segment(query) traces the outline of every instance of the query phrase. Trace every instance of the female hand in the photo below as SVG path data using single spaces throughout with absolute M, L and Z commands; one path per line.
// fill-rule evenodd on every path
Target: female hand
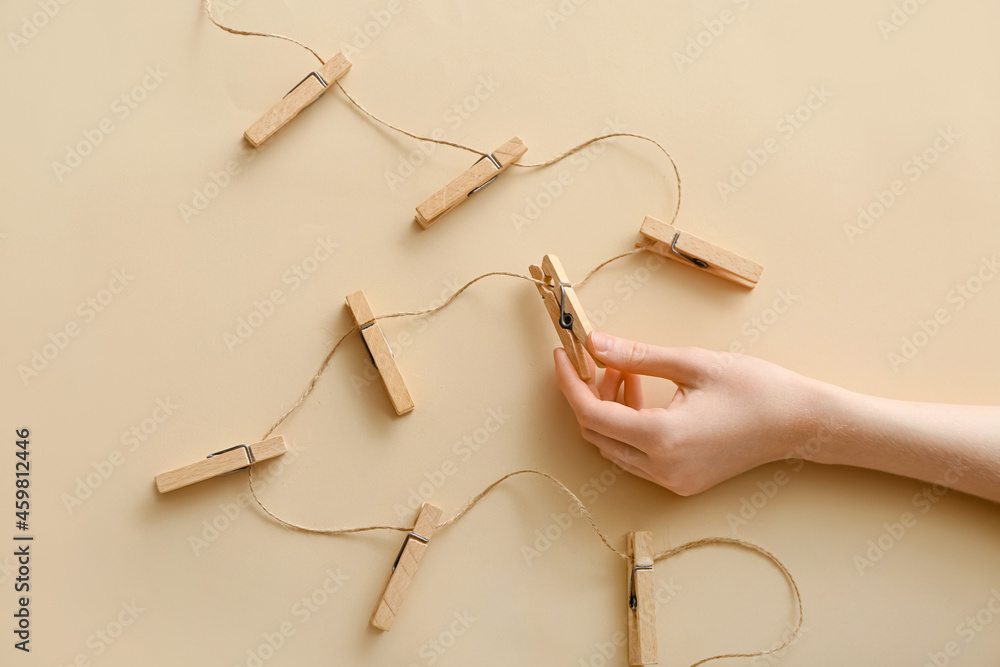
M 759 465 L 781 459 L 797 458 L 829 464 L 851 465 L 907 476 L 1000 502 L 1000 407 L 913 402 L 868 396 L 805 377 L 771 363 L 751 357 L 696 348 L 664 348 L 593 332 L 587 342 L 594 356 L 608 366 L 601 381 L 582 382 L 562 348 L 555 350 L 557 381 L 575 413 L 584 438 L 597 446 L 603 455 L 626 470 L 682 495 L 694 494 Z M 645 406 L 641 383 L 642 374 L 673 380 L 678 390 L 666 406 Z
M 555 350 L 557 380 L 580 425 L 582 436 L 599 448 L 603 456 L 630 472 L 685 496 L 703 491 L 720 482 L 762 464 L 785 458 L 798 444 L 809 438 L 816 422 L 814 403 L 820 383 L 754 357 L 715 352 L 699 348 L 671 348 L 654 346 L 593 331 L 588 341 L 592 354 L 607 366 L 601 381 L 582 382 L 562 347 Z M 663 377 L 678 385 L 673 399 L 663 407 L 644 404 L 641 375 Z

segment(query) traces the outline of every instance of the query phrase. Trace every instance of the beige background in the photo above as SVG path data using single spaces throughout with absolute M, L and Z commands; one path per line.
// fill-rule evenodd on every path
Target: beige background
M 655 149 L 629 139 L 547 170 L 509 173 L 426 232 L 412 224 L 413 207 L 470 163 L 467 154 L 440 147 L 391 190 L 386 179 L 419 145 L 377 127 L 331 91 L 255 154 L 240 139 L 244 129 L 316 64 L 303 50 L 280 41 L 230 36 L 208 24 L 195 0 L 152 4 L 102 1 L 51 3 L 13 0 L 0 13 L 7 44 L 0 60 L 4 85 L 2 273 L 3 544 L 10 541 L 15 428 L 32 429 L 33 652 L 12 650 L 12 547 L 1 548 L 3 664 L 252 665 L 268 635 L 292 628 L 265 665 L 426 665 L 605 664 L 601 648 L 624 628 L 624 568 L 581 521 L 557 527 L 568 502 L 540 479 L 513 481 L 436 539 L 394 629 L 384 636 L 366 625 L 400 543 L 397 533 L 333 539 L 288 532 L 239 501 L 247 489 L 245 472 L 159 497 L 152 476 L 237 443 L 255 441 L 292 402 L 349 320 L 342 296 L 363 287 L 379 313 L 425 307 L 453 286 L 487 270 L 523 271 L 547 252 L 557 252 L 573 277 L 632 244 L 644 214 L 668 219 L 675 196 L 667 165 Z M 614 126 L 659 138 L 678 159 L 685 185 L 679 226 L 764 263 L 760 286 L 750 292 L 672 262 L 648 273 L 642 255 L 607 268 L 580 292 L 606 330 L 652 342 L 726 348 L 736 341 L 773 362 L 865 392 L 912 399 L 997 404 L 1000 280 L 989 281 L 960 309 L 955 294 L 997 250 L 998 55 L 995 2 L 927 3 L 887 36 L 878 25 L 893 18 L 893 2 L 802 3 L 508 2 L 502 8 L 455 2 L 386 4 L 245 0 L 219 7 L 230 25 L 293 34 L 328 57 L 347 44 L 355 66 L 343 83 L 365 106 L 408 128 L 491 149 L 518 133 L 536 161 Z M 266 502 L 290 520 L 324 527 L 402 520 L 394 509 L 443 469 L 455 470 L 431 496 L 448 514 L 502 473 L 528 466 L 548 470 L 591 499 L 596 518 L 616 540 L 628 529 L 649 528 L 658 549 L 710 535 L 734 535 L 757 542 L 783 558 L 800 582 L 807 616 L 800 640 L 780 656 L 741 664 L 924 664 L 955 641 L 948 665 L 986 665 L 1000 652 L 1000 619 L 970 635 L 966 624 L 1000 588 L 998 507 L 951 491 L 932 504 L 913 500 L 928 484 L 852 469 L 770 464 L 688 499 L 625 476 L 599 493 L 589 482 L 608 466 L 584 440 L 554 383 L 551 354 L 557 339 L 530 284 L 493 277 L 427 322 L 396 320 L 384 325 L 418 408 L 397 419 L 378 383 L 358 388 L 369 362 L 358 341 L 345 343 L 306 406 L 280 429 L 297 447 L 281 464 L 264 464 Z M 760 650 L 782 639 L 793 616 L 789 592 L 776 569 L 751 554 L 715 547 L 658 564 L 660 664 L 685 665 L 713 653 Z M 906 191 L 853 243 L 844 229 L 898 178 Z M 275 289 L 284 300 L 250 337 L 230 351 L 225 336 Z M 725 200 L 717 186 L 770 137 L 779 149 Z M 24 381 L 17 371 L 72 321 L 80 330 L 42 371 Z M 67 175 L 52 167 L 107 118 L 114 129 Z M 282 276 L 312 254 L 319 238 L 340 246 L 297 288 Z M 914 182 L 911 161 L 950 128 L 956 138 Z M 492 408 L 510 416 L 467 461 L 455 443 L 483 435 Z M 133 277 L 99 313 L 79 304 L 103 297 L 116 269 Z M 915 337 L 924 346 L 896 369 L 888 357 Z M 940 308 L 949 320 L 927 340 L 917 332 Z M 530 225 L 515 224 L 530 199 L 548 204 Z M 880 539 L 892 547 L 860 574 L 858 564 Z M 534 559 L 524 556 L 546 529 L 559 537 Z M 908 511 L 916 521 L 896 540 L 882 535 Z M 707 46 L 687 65 L 675 60 L 698 35 Z M 550 203 L 544 187 L 565 171 L 570 184 Z M 815 86 L 833 95 L 812 111 L 800 110 Z M 132 602 L 143 611 L 118 635 L 119 612 Z M 761 493 L 781 470 L 789 481 L 764 503 Z M 744 525 L 732 525 L 744 501 L 762 505 Z M 335 594 L 316 593 L 336 571 L 348 577 Z M 769 311 L 781 291 L 796 299 L 783 314 Z M 325 603 L 305 618 L 300 600 L 314 594 Z M 208 193 L 205 208 L 186 220 L 181 209 Z M 810 115 L 790 137 L 783 117 Z M 218 177 L 235 160 L 239 174 Z M 607 664 L 626 664 L 619 648 Z M 130 109 L 120 96 L 144 97 Z

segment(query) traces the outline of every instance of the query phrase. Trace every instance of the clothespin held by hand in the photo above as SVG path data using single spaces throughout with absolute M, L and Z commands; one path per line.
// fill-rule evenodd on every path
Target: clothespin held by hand
M 557 256 L 548 254 L 543 257 L 541 266 L 532 265 L 528 268 L 532 278 L 546 283 L 536 285 L 562 344 L 582 380 L 588 380 L 592 378 L 590 367 L 588 362 L 587 337 L 593 329 L 584 309 Z M 603 364 L 595 359 L 597 365 L 603 368 Z

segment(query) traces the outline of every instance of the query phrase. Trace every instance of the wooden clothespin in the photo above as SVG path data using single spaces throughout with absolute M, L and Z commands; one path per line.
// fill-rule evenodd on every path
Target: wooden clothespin
M 513 163 L 525 154 L 527 148 L 520 138 L 515 136 L 491 154 L 484 155 L 462 174 L 417 207 L 415 219 L 422 228 L 426 229 L 439 218 L 495 179 Z
M 246 130 L 244 137 L 254 148 L 258 147 L 274 134 L 306 107 L 311 104 L 326 92 L 327 88 L 350 70 L 352 63 L 341 53 L 337 53 L 320 68 L 311 72 L 283 98 Z
M 433 504 L 424 503 L 421 507 L 413 529 L 406 537 L 393 565 L 391 575 L 371 617 L 370 624 L 386 632 L 390 629 L 399 611 L 408 589 L 437 526 L 442 510 Z
M 218 476 L 242 470 L 261 461 L 279 456 L 287 452 L 287 446 L 283 436 L 276 436 L 250 445 L 242 444 L 211 454 L 205 459 L 156 476 L 155 481 L 159 493 L 165 493 Z
M 692 265 L 712 274 L 750 288 L 755 287 L 763 269 L 761 265 L 691 234 L 677 229 L 671 225 L 647 216 L 641 226 L 639 239 L 636 246 L 646 248 L 664 257 Z
M 397 414 L 402 415 L 413 410 L 414 404 L 397 365 L 391 349 L 363 291 L 360 290 L 346 297 L 346 302 L 355 322 L 360 328 L 360 334 L 369 352 L 372 361 L 379 373 L 387 393 Z
M 656 623 L 656 603 L 654 597 L 654 586 L 651 532 L 628 532 L 626 550 L 629 559 L 628 592 L 628 631 L 629 665 L 657 664 L 658 658 Z
M 548 253 L 543 258 L 541 267 L 533 265 L 528 267 L 532 278 L 543 281 L 547 285 L 536 285 L 562 344 L 582 380 L 588 380 L 592 377 L 587 359 L 589 355 L 586 344 L 588 335 L 593 329 L 579 300 L 557 256 Z M 595 360 L 598 366 L 603 367 L 603 364 Z

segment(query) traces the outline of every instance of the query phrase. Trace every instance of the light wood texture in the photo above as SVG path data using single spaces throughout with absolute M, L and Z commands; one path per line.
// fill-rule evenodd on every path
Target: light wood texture
M 350 70 L 352 63 L 341 53 L 337 53 L 320 68 L 316 70 L 327 84 L 326 88 L 314 76 L 310 75 L 248 128 L 244 134 L 245 139 L 254 147 L 258 147 L 292 119 L 307 106 L 311 104 L 335 82 Z
M 246 451 L 241 447 L 185 466 L 156 476 L 155 481 L 159 493 L 166 493 L 226 473 L 235 471 L 250 464 Z M 283 436 L 276 436 L 249 446 L 254 456 L 254 463 L 280 456 L 287 452 L 287 446 Z
M 407 537 L 396 567 L 393 571 L 370 619 L 371 625 L 387 632 L 391 627 L 405 598 L 408 589 L 438 524 L 442 511 L 439 507 L 425 502 L 421 507 L 412 532 L 428 540 L 427 544 Z
M 536 283 L 536 287 L 540 295 L 561 342 L 580 378 L 586 381 L 593 377 L 587 360 L 589 353 L 572 332 L 564 329 L 559 324 L 560 311 L 558 299 L 548 288 Z M 532 278 L 545 281 L 546 277 L 542 268 L 534 265 L 529 265 L 529 271 Z
M 363 291 L 359 290 L 345 297 L 347 304 L 356 324 L 360 327 L 372 322 L 373 324 L 363 329 L 361 334 L 366 344 L 395 410 L 398 415 L 406 414 L 414 409 L 414 404 L 394 358 L 391 349 Z
M 654 570 L 638 570 L 635 574 L 635 586 L 634 591 L 637 598 L 637 609 L 634 611 L 628 606 L 628 631 L 629 665 L 657 664 L 658 660 L 656 617 L 656 604 L 654 596 Z M 628 580 L 625 585 L 630 587 L 632 576 L 633 565 L 653 565 L 652 554 L 652 532 L 639 531 L 627 533 L 627 551 L 630 558 L 628 562 Z
M 565 290 L 565 310 L 573 315 L 573 333 L 588 353 L 587 340 L 589 333 L 593 330 L 585 311 L 573 287 L 567 286 Z M 543 258 L 541 267 L 546 276 L 550 278 L 554 287 L 553 291 L 558 305 L 561 294 L 559 286 L 563 284 L 572 285 L 558 257 L 552 254 L 546 254 Z M 595 364 L 603 369 L 605 365 L 594 357 Z
M 462 174 L 417 207 L 415 219 L 424 230 L 446 213 L 467 199 L 470 192 L 504 171 L 526 153 L 527 147 L 519 137 L 514 137 L 491 154 L 500 166 L 499 171 L 490 159 L 480 159 Z
M 647 216 L 641 226 L 637 247 L 645 247 L 665 257 L 696 268 L 700 268 L 671 251 L 671 244 L 676 233 L 680 233 L 675 248 L 682 253 L 705 261 L 710 266 L 702 270 L 750 288 L 755 287 L 764 268 L 759 264 L 654 218 Z

